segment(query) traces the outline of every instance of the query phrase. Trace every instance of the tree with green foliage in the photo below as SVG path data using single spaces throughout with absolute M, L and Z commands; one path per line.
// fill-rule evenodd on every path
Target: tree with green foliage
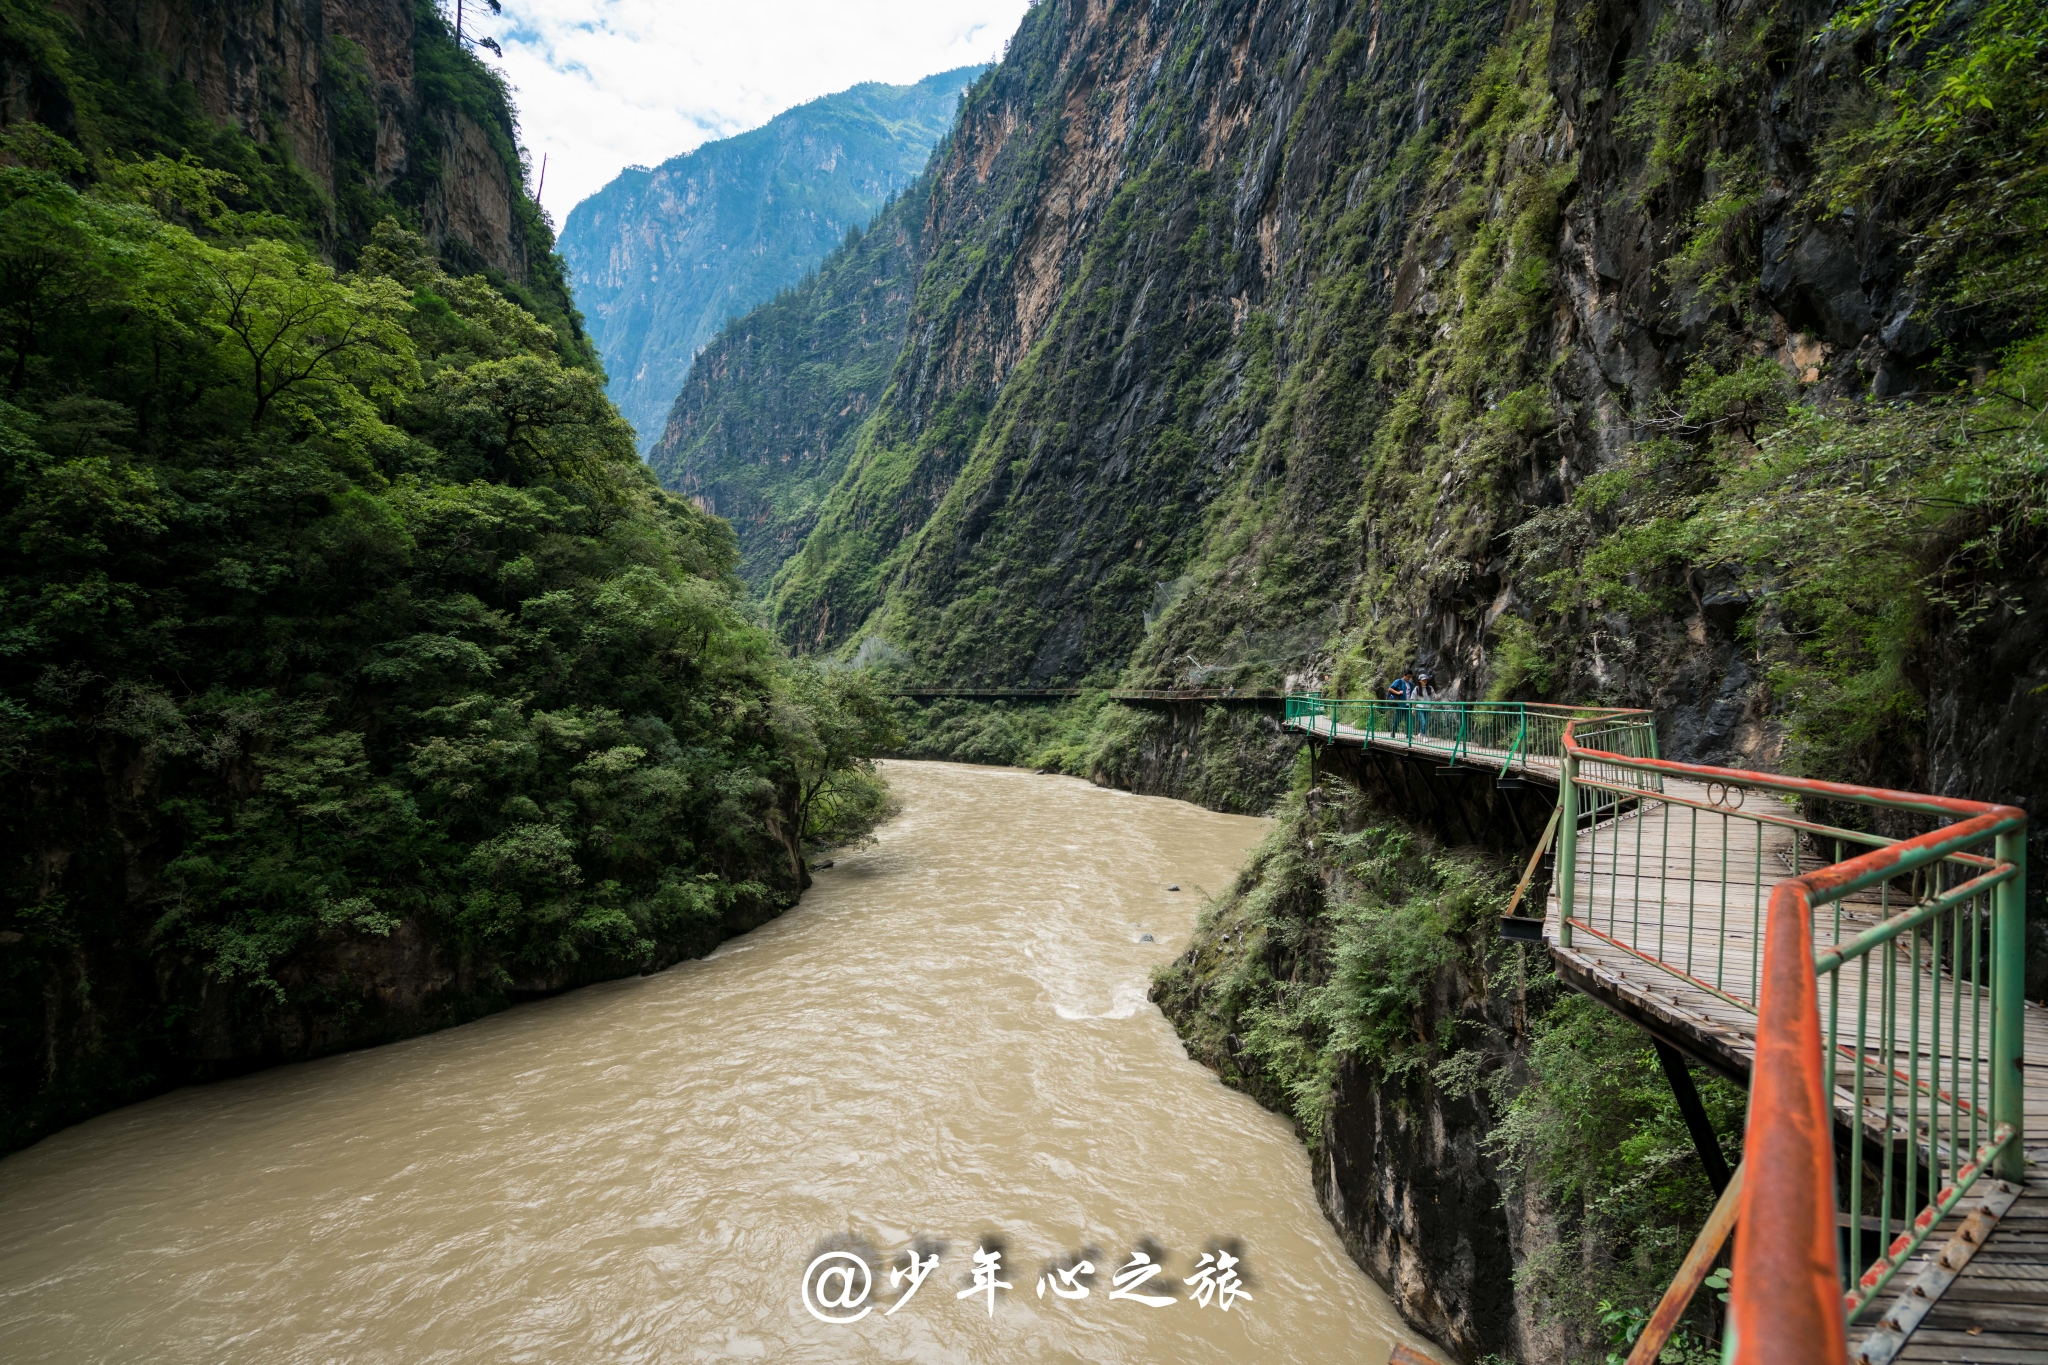
M 793 662 L 777 719 L 795 765 L 797 827 L 806 841 L 827 846 L 862 837 L 886 808 L 886 790 L 877 782 L 873 754 L 894 749 L 901 743 L 892 702 L 873 675 L 863 670 L 829 667 L 809 658 Z
M 336 396 L 352 388 L 374 402 L 401 393 L 397 372 L 410 363 L 412 346 L 399 318 L 408 305 L 407 292 L 395 282 L 373 276 L 342 278 L 298 247 L 260 238 L 237 250 L 197 253 L 198 280 L 208 299 L 206 325 L 230 354 L 223 368 L 240 375 L 251 401 L 249 426 L 258 428 L 277 401 L 296 389 L 318 388 Z

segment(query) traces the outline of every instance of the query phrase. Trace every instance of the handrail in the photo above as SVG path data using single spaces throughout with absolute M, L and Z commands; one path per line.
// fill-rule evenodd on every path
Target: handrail
M 1630 708 L 1526 702 L 1463 701 L 1442 699 L 1338 698 L 1296 693 L 1286 697 L 1283 723 L 1328 738 L 1359 738 L 1441 756 L 1452 766 L 1484 760 L 1504 777 L 1517 766 L 1556 769 L 1563 764 L 1561 737 L 1564 724 L 1573 719 L 1599 719 L 1632 727 L 1651 757 L 1657 752 L 1652 712 Z
M 1520 717 L 1515 738 L 1509 747 L 1508 752 L 1503 762 L 1502 769 L 1503 774 L 1509 771 L 1517 756 L 1523 753 L 1526 745 L 1528 734 L 1527 716 L 1525 711 Z
M 1503 776 L 1516 767 L 1556 770 L 1558 949 L 1572 951 L 1575 930 L 1757 1017 L 1745 1164 L 1752 1173 L 1740 1195 L 1729 1360 L 1843 1360 L 1847 1328 L 1985 1172 L 2016 1180 L 2023 1172 L 2024 811 L 1981 802 L 1665 760 L 1658 756 L 1653 714 L 1642 710 L 1545 704 L 1290 697 L 1285 723 L 1318 736 L 1430 752 L 1455 765 L 1499 757 Z M 1905 812 L 1949 823 L 1907 840 L 1829 825 L 1776 801 L 1744 802 L 1747 793 Z M 1675 1281 L 1633 1358 L 1654 1359 L 1683 1313 L 1692 1288 Z M 1847 1126 L 1844 1188 L 1835 1192 L 1835 1131 Z M 1866 1224 L 1879 1235 L 1874 1257 L 1863 1238 Z
M 1581 786 L 1614 792 L 1614 772 L 1709 783 L 1725 797 L 1739 789 L 1913 812 L 1956 822 L 1897 842 L 1761 811 L 1742 816 L 1758 827 L 1757 875 L 1762 880 L 1762 828 L 1790 826 L 1795 853 L 1806 839 L 1834 838 L 1836 861 L 1775 882 L 1765 914 L 1754 1001 L 1758 1023 L 1743 1160 L 1750 1173 L 1738 1206 L 1728 1359 L 1740 1362 L 1844 1360 L 1847 1326 L 1988 1168 L 2009 1180 L 2023 1176 L 2024 812 L 2015 807 L 1628 755 L 1580 743 L 1576 717 L 1564 725 L 1560 805 L 1570 830 Z M 1868 1267 L 1860 1266 L 1865 1133 L 1882 1084 L 1880 1231 L 1892 1226 L 1894 1134 L 1903 1126 L 1906 1143 L 1898 1235 Z M 1846 1097 L 1852 1115 L 1846 1202 L 1853 1271 L 1844 1278 L 1838 1245 L 1834 1131 L 1837 1106 Z M 1558 874 L 1562 947 L 1574 925 L 1600 933 L 1578 910 L 1574 838 L 1560 842 Z M 1843 941 L 1843 900 L 1874 887 L 1879 893 L 1877 923 Z M 1835 950 L 1815 953 L 1816 910 L 1834 907 Z M 1858 995 L 1843 1026 L 1842 978 L 1855 965 Z M 1608 834 L 1610 881 L 1620 881 L 1621 834 Z M 1689 1292 L 1656 1322 L 1667 1341 Z M 1924 1157 L 1929 1202 L 1911 1209 Z M 1991 1032 L 1988 1055 L 1980 1039 L 1987 985 Z M 1658 947 L 1663 952 L 1662 889 L 1669 868 L 1660 861 Z M 1820 977 L 1829 976 L 1832 1004 L 1824 1026 Z M 1896 907 L 1889 896 L 1900 878 L 1910 899 Z M 1843 844 L 1880 844 L 1844 859 Z M 1989 1071 L 1988 1113 L 1976 1089 Z M 1708 989 L 1741 1004 L 1720 980 Z M 1652 1360 L 1664 1342 L 1638 1343 Z M 1721 914 L 1727 918 L 1725 843 Z M 1938 1192 L 1931 1187 L 1945 1164 L 1949 1176 Z M 1665 796 L 1673 810 L 1699 803 Z M 1990 841 L 1994 857 L 1969 852 Z M 1631 896 L 1643 895 L 1639 869 Z

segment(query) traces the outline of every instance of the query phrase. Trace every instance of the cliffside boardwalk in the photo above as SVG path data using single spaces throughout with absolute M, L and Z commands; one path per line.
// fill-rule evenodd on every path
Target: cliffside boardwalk
M 1729 1322 L 1740 1360 L 2048 1361 L 2048 1182 L 2034 1162 L 2048 1158 L 2048 1079 L 2023 1081 L 2025 1056 L 2048 1057 L 2048 1013 L 2023 1001 L 2025 814 L 2013 808 L 1659 760 L 1649 712 L 1511 703 L 1407 703 L 1290 697 L 1285 724 L 1317 743 L 1353 744 L 1450 769 L 1557 788 L 1555 863 L 1540 935 L 1561 978 L 1752 1090 L 1744 1160 L 1630 1361 L 1653 1361 L 1735 1228 L 1737 1240 Z

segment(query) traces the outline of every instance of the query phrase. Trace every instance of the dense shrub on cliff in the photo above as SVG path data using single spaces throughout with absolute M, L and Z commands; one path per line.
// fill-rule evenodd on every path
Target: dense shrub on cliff
M 1205 908 L 1189 952 L 1156 973 L 1153 994 L 1197 1058 L 1297 1123 L 1330 1208 L 1360 1260 L 1397 1291 L 1409 1316 L 1469 1355 L 1596 1360 L 1646 1318 L 1714 1200 L 1647 1034 L 1562 988 L 1527 950 L 1500 942 L 1494 923 L 1507 898 L 1509 871 L 1475 849 L 1450 849 L 1333 779 L 1312 792 L 1296 791 L 1230 891 Z M 1731 1164 L 1738 1159 L 1744 1097 L 1734 1086 L 1709 1081 L 1702 1090 Z M 1333 1150 L 1369 1153 L 1362 1200 L 1338 1192 Z M 1488 1276 L 1512 1272 L 1522 1314 L 1504 1312 Z M 1711 1305 L 1702 1297 L 1681 1353 L 1712 1335 Z M 1507 1265 L 1485 1262 L 1494 1228 L 1505 1231 Z M 1430 1182 L 1468 1212 L 1424 1211 L 1441 1200 Z
M 1637 193 L 1647 203 L 1692 183 L 1711 188 L 1676 224 L 1676 250 L 1663 262 L 1671 324 L 1697 335 L 1681 377 L 1638 412 L 1638 435 L 1617 463 L 1511 530 L 1511 561 L 1529 621 L 1509 621 L 1516 660 L 1577 660 L 1561 668 L 1507 667 L 1494 678 L 1500 693 L 1642 698 L 1644 680 L 1669 675 L 1687 645 L 1663 624 L 1697 611 L 1701 598 L 1735 606 L 1789 742 L 1783 761 L 1812 775 L 1903 786 L 1930 781 L 1926 726 L 1930 694 L 1953 682 L 1928 675 L 1938 635 L 1965 635 L 1980 622 L 2016 624 L 2042 553 L 2048 446 L 2041 398 L 2048 385 L 2048 10 L 2008 1 L 1963 10 L 1934 0 L 1847 7 L 1809 41 L 1826 62 L 1866 62 L 1822 123 L 1817 170 L 1802 192 L 1803 234 L 1765 250 L 1762 215 L 1774 197 L 1746 128 L 1765 94 L 1765 55 L 1796 40 L 1783 14 L 1727 51 L 1674 24 L 1658 40 L 1673 59 L 1624 82 L 1622 130 L 1648 149 Z M 1868 221 L 1883 222 L 1907 261 L 1898 311 L 1851 356 L 1803 336 L 1762 355 L 1780 319 L 1771 292 L 1785 256 L 1811 255 Z M 1601 678 L 1585 662 L 1601 633 L 1636 665 Z M 1911 367 L 1887 356 L 1886 347 L 1918 357 Z
M 481 276 L 451 276 L 419 238 L 386 219 L 342 274 L 311 253 L 292 218 L 228 206 L 247 187 L 193 158 L 107 161 L 95 180 L 73 145 L 32 123 L 6 133 L 0 192 L 0 841 L 0 1145 L 203 1070 L 330 1048 L 448 1022 L 503 998 L 690 956 L 787 905 L 799 890 L 802 796 L 865 760 L 883 704 L 859 686 L 804 687 L 739 609 L 733 538 L 725 524 L 655 487 L 593 369 L 564 364 L 558 335 Z M 813 801 L 825 835 L 856 835 L 877 805 Z

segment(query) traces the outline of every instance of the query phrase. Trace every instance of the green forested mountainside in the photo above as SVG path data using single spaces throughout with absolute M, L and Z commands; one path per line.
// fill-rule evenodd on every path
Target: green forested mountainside
M 812 529 L 767 594 L 776 628 L 793 646 L 904 658 L 922 680 L 958 684 L 1324 684 L 1368 691 L 1404 661 L 1428 665 L 1452 695 L 1591 699 L 1657 706 L 1671 714 L 1673 751 L 1905 782 L 1961 770 L 1924 737 L 1959 705 L 2040 711 L 2019 692 L 1994 698 L 1926 660 L 2025 616 L 2041 433 L 2025 414 L 2039 380 L 2043 21 L 2029 6 L 1912 4 L 1896 24 L 1868 8 L 1765 7 L 1742 26 L 1685 6 L 1651 19 L 1614 0 L 1576 0 L 1504 28 L 1505 10 L 1341 7 L 1268 26 L 1217 0 L 1154 13 L 1035 6 L 1002 64 L 976 86 L 932 175 L 920 277 L 894 367 Z M 824 429 L 838 391 L 811 396 L 762 367 L 705 374 L 698 409 L 770 411 L 788 430 Z M 850 336 L 848 315 L 801 293 L 779 305 L 773 329 L 825 350 Z M 819 470 L 760 461 L 749 498 L 811 505 Z
M 866 232 L 850 231 L 847 244 L 800 285 L 725 327 L 698 356 L 647 459 L 663 485 L 692 498 L 733 525 L 740 549 L 742 577 L 758 592 L 808 534 L 826 494 L 838 483 L 856 440 L 895 366 L 923 256 L 919 245 L 929 186 L 921 182 L 886 205 Z
M 909 652 L 930 677 L 958 683 L 1112 681 L 1187 586 L 1212 508 L 1232 494 L 1331 518 L 1349 501 L 1364 390 L 1332 381 L 1330 402 L 1289 428 L 1298 439 L 1284 462 L 1248 451 L 1270 421 L 1279 343 L 1272 315 L 1246 305 L 1270 280 L 1313 279 L 1327 254 L 1354 261 L 1360 279 L 1384 274 L 1401 243 L 1388 224 L 1414 190 L 1441 120 L 1415 121 L 1412 96 L 1419 81 L 1441 102 L 1464 85 L 1500 15 L 1483 7 L 1451 21 L 1419 7 L 1388 9 L 1376 33 L 1375 62 L 1348 85 L 1316 76 L 1362 55 L 1352 40 L 1299 74 L 1309 99 L 1350 100 L 1340 120 L 1327 108 L 1251 105 L 1225 142 L 1214 119 L 1218 106 L 1252 99 L 1258 77 L 1225 38 L 1235 20 L 1135 22 L 1099 68 L 1076 56 L 1100 38 L 1067 6 L 1034 8 L 1003 66 L 971 94 L 941 179 L 926 268 L 893 383 L 804 549 L 777 578 L 772 605 L 787 639 L 829 645 L 875 633 Z M 1233 648 L 1261 659 L 1292 653 L 1297 665 L 1319 640 L 1317 608 L 1340 588 L 1349 565 L 1334 533 L 1302 538 L 1277 620 L 1241 615 Z M 1265 251 L 1242 223 L 1247 195 L 1305 175 L 1310 194 L 1339 183 L 1327 163 L 1343 151 L 1355 161 L 1338 194 L 1359 202 L 1284 216 L 1285 244 Z M 1325 303 L 1322 287 L 1295 311 L 1300 343 L 1340 350 L 1318 367 L 1348 376 L 1370 353 L 1377 313 Z M 1100 84 L 1095 109 L 1133 111 L 1075 134 L 1064 96 L 1083 69 Z M 1285 39 L 1252 26 L 1241 35 L 1255 61 L 1280 60 Z M 1209 653 L 1190 665 L 1201 682 L 1220 660 Z M 1072 206 L 1061 216 L 1046 211 L 1049 196 Z
M 651 169 L 632 167 L 570 211 L 560 237 L 575 291 L 610 375 L 609 395 L 636 429 L 643 452 L 660 440 L 694 358 L 728 321 L 794 286 L 923 170 L 933 148 L 951 124 L 962 91 L 982 69 L 967 66 L 900 87 L 868 82 L 783 112 L 759 129 L 709 143 Z
M 859 830 L 886 806 L 865 757 L 890 736 L 888 714 L 864 675 L 791 666 L 743 612 L 730 528 L 654 485 L 550 274 L 462 273 L 461 249 L 432 250 L 404 201 L 367 228 L 326 211 L 282 143 L 148 115 L 189 101 L 133 52 L 124 68 L 88 49 L 38 57 L 71 84 L 69 137 L 38 121 L 0 130 L 0 848 L 0 1150 L 122 1101 L 193 1079 L 436 1028 L 527 995 L 693 956 L 790 904 L 804 883 L 803 844 Z M 487 116 L 511 133 L 502 85 L 424 23 Z

